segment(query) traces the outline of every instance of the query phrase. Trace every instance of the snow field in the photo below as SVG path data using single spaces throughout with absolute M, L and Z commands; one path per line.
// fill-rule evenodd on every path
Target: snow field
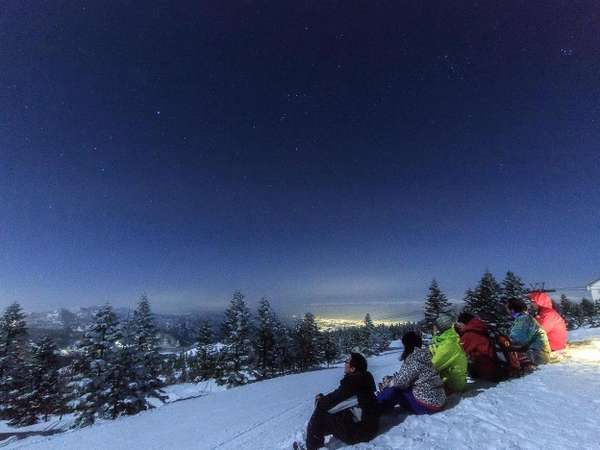
M 471 390 L 459 398 L 451 398 L 448 409 L 430 416 L 409 416 L 400 418 L 372 441 L 354 446 L 345 446 L 337 440 L 330 441 L 329 448 L 373 450 L 394 449 L 600 449 L 598 434 L 600 424 L 600 328 L 573 332 L 570 339 L 586 340 L 574 345 L 560 355 L 560 362 L 547 365 L 526 377 L 502 383 L 492 388 Z M 6 448 L 69 449 L 240 449 L 265 450 L 290 449 L 293 441 L 301 438 L 313 407 L 315 393 L 330 391 L 336 387 L 342 375 L 342 367 L 336 368 L 286 376 L 175 403 L 136 415 L 49 437 L 34 437 L 7 444 Z M 369 367 L 376 380 L 397 370 L 400 349 L 397 348 L 369 360 Z

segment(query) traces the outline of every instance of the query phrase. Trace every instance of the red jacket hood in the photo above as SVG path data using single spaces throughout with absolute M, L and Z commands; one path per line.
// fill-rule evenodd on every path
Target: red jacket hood
M 529 294 L 528 293 L 528 297 L 541 308 L 546 308 L 553 309 L 552 301 L 549 295 L 543 292 L 534 292 Z
M 472 332 L 487 333 L 487 325 L 480 319 L 481 318 L 475 317 L 469 321 L 464 327 L 462 331 L 463 334 L 470 331 Z

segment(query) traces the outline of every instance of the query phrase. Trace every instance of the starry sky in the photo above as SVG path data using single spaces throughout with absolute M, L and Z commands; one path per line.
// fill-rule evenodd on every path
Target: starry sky
M 172 311 L 222 307 L 239 288 L 253 301 L 266 294 L 278 308 L 299 309 L 356 302 L 406 304 L 423 299 L 433 276 L 451 298 L 460 298 L 487 268 L 501 278 L 509 268 L 529 282 L 545 281 L 547 286 L 582 286 L 600 275 L 600 7 L 596 1 L 510 2 L 404 2 L 116 1 L 4 1 L 0 18 L 0 307 L 17 300 L 28 310 L 98 304 L 131 305 L 145 291 L 157 310 Z

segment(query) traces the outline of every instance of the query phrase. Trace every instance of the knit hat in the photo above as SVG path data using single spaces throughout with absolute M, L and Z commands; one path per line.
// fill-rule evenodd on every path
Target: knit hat
M 440 332 L 446 331 L 448 329 L 452 326 L 454 322 L 454 318 L 451 314 L 442 312 L 438 316 L 435 321 L 435 324 L 439 331 Z

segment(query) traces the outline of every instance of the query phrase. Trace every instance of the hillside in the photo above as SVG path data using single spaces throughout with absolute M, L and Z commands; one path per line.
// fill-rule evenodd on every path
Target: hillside
M 410 416 L 384 425 L 385 430 L 372 442 L 351 447 L 342 446 L 340 442 L 330 442 L 330 448 L 384 449 L 467 448 L 600 448 L 597 437 L 600 421 L 597 412 L 600 407 L 600 328 L 573 332 L 570 339 L 575 342 L 560 357 L 560 362 L 543 367 L 529 376 L 503 383 L 489 389 L 473 389 L 460 399 L 454 397 L 446 411 L 425 417 Z M 50 437 L 34 437 L 7 444 L 7 448 L 56 449 L 173 449 L 289 449 L 293 440 L 299 438 L 311 413 L 314 394 L 334 389 L 343 371 L 338 367 L 307 373 L 287 376 L 179 402 L 137 415 Z M 385 354 L 368 360 L 376 380 L 397 369 L 399 349 L 395 348 Z

